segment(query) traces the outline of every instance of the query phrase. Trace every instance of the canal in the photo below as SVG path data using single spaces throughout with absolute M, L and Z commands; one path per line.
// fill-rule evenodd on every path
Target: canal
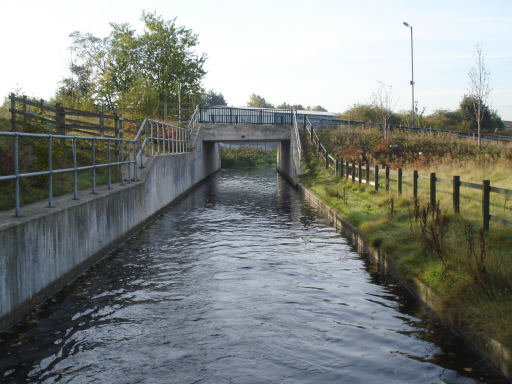
M 0 337 L 0 382 L 137 383 L 498 383 L 505 382 L 391 279 L 378 273 L 338 234 L 272 169 L 219 172 L 123 244 L 107 258 L 102 260 Z

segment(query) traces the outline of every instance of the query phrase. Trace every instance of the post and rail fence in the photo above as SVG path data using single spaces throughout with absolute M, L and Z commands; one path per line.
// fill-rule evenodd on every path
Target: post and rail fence
M 11 92 L 10 96 L 11 132 L 20 131 L 22 128 L 51 134 L 66 135 L 73 134 L 123 138 L 125 134 L 128 136 L 136 134 L 138 122 L 134 120 L 124 119 L 122 115 L 116 112 L 111 113 L 107 113 L 105 106 L 98 107 L 99 112 L 86 111 L 65 107 L 58 103 L 54 105 L 47 102 L 42 99 L 38 100 L 32 99 L 25 96 L 17 96 Z
M 491 192 L 506 197 L 504 198 L 512 197 L 512 190 L 496 187 L 491 185 L 489 180 L 483 180 L 481 184 L 477 183 L 464 181 L 460 180 L 460 176 L 455 176 L 451 179 L 438 177 L 434 172 L 429 175 L 420 175 L 416 169 L 411 173 L 407 173 L 403 172 L 402 168 L 392 169 L 387 165 L 382 165 L 385 171 L 384 180 L 384 185 L 381 184 L 379 172 L 379 165 L 371 165 L 366 162 L 364 171 L 362 162 L 351 161 L 342 159 L 338 159 L 329 154 L 325 147 L 321 142 L 315 128 L 306 116 L 303 125 L 303 129 L 316 150 L 320 158 L 324 161 L 326 169 L 330 170 L 338 177 L 349 179 L 360 184 L 364 183 L 373 186 L 375 190 L 379 190 L 379 187 L 384 186 L 387 192 L 391 190 L 391 175 L 396 176 L 396 190 L 398 195 L 403 194 L 403 177 L 412 177 L 413 198 L 418 198 L 418 179 L 428 180 L 429 188 L 429 202 L 432 207 L 437 203 L 436 193 L 438 183 L 452 185 L 452 202 L 454 213 L 460 213 L 460 191 L 461 187 L 482 191 L 481 193 L 482 203 L 482 227 L 489 232 L 491 221 L 495 222 L 508 226 L 512 226 L 512 220 L 499 217 L 491 213 Z

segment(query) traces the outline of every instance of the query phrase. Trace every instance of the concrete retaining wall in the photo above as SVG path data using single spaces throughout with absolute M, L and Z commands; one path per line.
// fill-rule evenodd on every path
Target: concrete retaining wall
M 14 218 L 11 212 L 0 214 L 0 329 L 6 328 L 34 306 L 56 292 L 71 279 L 115 247 L 133 231 L 160 210 L 220 168 L 220 159 L 216 143 L 201 142 L 192 153 L 159 156 L 147 159 L 139 181 L 122 186 L 117 184 L 110 192 L 104 187 L 98 188 L 98 195 L 93 195 L 88 191 L 81 192 L 79 201 L 73 200 L 70 194 L 55 199 L 55 208 L 47 208 L 47 202 L 36 203 L 22 208 L 22 217 Z

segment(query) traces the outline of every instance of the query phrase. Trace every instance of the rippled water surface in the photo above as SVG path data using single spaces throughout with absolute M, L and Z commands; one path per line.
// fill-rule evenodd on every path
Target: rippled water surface
M 374 270 L 335 232 L 272 170 L 222 171 L 161 216 L 9 331 L 0 335 L 0 380 L 4 382 L 211 383 L 492 383 L 503 382 L 473 354 L 394 283 Z

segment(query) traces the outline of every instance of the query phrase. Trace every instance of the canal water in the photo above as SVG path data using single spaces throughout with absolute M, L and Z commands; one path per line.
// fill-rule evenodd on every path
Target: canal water
M 377 272 L 301 198 L 299 194 L 270 168 L 247 171 L 221 171 L 142 230 L 7 332 L 0 335 L 0 382 L 133 383 L 487 383 L 505 382 L 393 281 Z

